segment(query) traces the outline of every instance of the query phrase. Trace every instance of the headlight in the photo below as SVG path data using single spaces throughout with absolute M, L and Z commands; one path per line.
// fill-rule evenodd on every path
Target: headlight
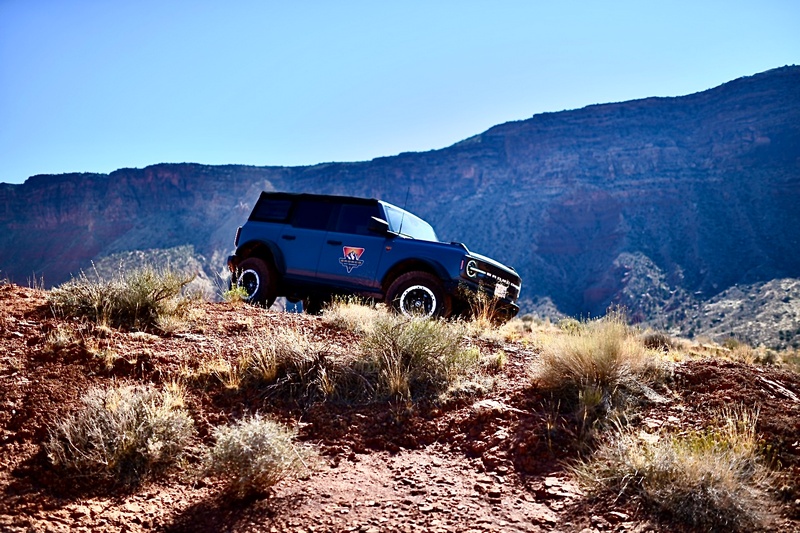
M 471 278 L 475 278 L 480 271 L 477 266 L 477 263 L 473 260 L 468 260 L 465 271 L 467 275 Z

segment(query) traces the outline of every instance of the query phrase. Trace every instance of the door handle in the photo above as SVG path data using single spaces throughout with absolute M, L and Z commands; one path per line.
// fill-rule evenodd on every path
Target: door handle
M 289 240 L 295 240 L 296 238 L 296 236 L 292 235 L 282 235 L 282 239 Z
M 342 245 L 342 241 L 328 240 L 327 243 L 331 245 Z

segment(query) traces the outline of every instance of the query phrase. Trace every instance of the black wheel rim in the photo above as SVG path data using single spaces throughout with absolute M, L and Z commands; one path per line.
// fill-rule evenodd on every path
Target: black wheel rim
M 421 316 L 428 317 L 433 315 L 436 308 L 436 297 L 431 289 L 422 285 L 417 285 L 407 288 L 402 294 L 400 300 L 400 310 L 405 315 Z

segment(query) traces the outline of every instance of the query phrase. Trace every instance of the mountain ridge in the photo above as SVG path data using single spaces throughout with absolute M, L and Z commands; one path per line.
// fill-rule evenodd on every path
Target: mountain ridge
M 523 310 L 535 310 L 538 301 L 548 299 L 568 315 L 599 315 L 610 305 L 625 305 L 638 320 L 666 326 L 686 322 L 677 311 L 709 299 L 734 286 L 766 283 L 773 279 L 800 278 L 800 122 L 800 67 L 790 66 L 736 79 L 703 92 L 677 97 L 653 97 L 534 115 L 528 119 L 506 122 L 442 149 L 401 154 L 352 163 L 327 163 L 298 167 L 257 167 L 242 165 L 158 164 L 139 169 L 120 169 L 109 174 L 87 173 L 33 176 L 21 185 L 0 184 L 0 274 L 19 280 L 43 275 L 47 285 L 61 283 L 97 258 L 131 250 L 194 246 L 210 276 L 220 272 L 236 227 L 242 223 L 260 190 L 304 191 L 377 197 L 406 207 L 432 222 L 444 240 L 462 240 L 472 248 L 516 267 L 523 278 Z M 645 305 L 626 288 L 648 286 L 664 296 Z

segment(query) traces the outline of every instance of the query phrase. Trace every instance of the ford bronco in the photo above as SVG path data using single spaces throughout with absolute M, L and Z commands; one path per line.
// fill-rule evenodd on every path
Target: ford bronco
M 472 252 L 463 243 L 441 243 L 431 225 L 408 211 L 379 200 L 352 197 L 272 192 L 262 192 L 246 223 L 236 231 L 235 254 L 227 259 L 233 283 L 244 289 L 248 302 L 269 307 L 279 295 L 292 302 L 303 301 L 305 310 L 317 312 L 323 303 L 338 295 L 354 295 L 385 302 L 403 314 L 439 317 L 468 313 L 476 296 L 483 295 L 492 301 L 498 319 L 508 319 L 517 314 L 521 280 L 515 270 L 489 258 Z

